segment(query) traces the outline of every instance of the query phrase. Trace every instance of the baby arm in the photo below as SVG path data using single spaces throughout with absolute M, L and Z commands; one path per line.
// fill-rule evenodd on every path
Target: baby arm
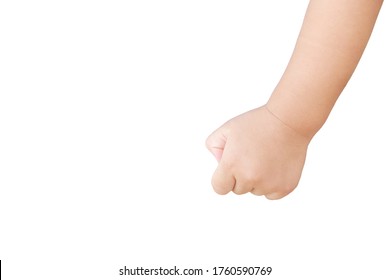
M 281 79 L 266 105 L 233 118 L 210 135 L 206 141 L 206 145 L 219 162 L 212 179 L 214 190 L 221 195 L 232 191 L 237 194 L 249 192 L 258 195 L 264 195 L 270 199 L 280 199 L 295 189 L 299 181 L 304 164 L 308 143 L 325 122 L 338 97 L 349 80 L 359 61 L 371 34 L 383 0 L 311 0 L 291 59 Z

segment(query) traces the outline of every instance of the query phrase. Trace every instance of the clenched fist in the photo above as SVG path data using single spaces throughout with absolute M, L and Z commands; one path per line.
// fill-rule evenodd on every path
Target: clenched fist
M 240 115 L 228 121 L 209 136 L 206 141 L 206 146 L 219 162 L 212 179 L 212 184 L 215 191 L 219 194 L 226 194 L 231 191 L 237 194 L 242 194 L 250 192 L 256 195 L 264 195 L 269 199 L 278 199 L 284 197 L 296 188 L 300 179 L 306 156 L 307 149 L 310 139 L 298 133 L 286 125 L 265 106 L 263 106 Z

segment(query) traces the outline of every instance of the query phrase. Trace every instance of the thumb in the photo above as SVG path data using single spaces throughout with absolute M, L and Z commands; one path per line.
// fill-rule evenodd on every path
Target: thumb
M 210 135 L 206 140 L 206 146 L 208 150 L 212 153 L 218 162 L 221 160 L 223 152 L 225 147 L 226 141 L 226 137 L 223 132 L 221 128 L 219 128 Z

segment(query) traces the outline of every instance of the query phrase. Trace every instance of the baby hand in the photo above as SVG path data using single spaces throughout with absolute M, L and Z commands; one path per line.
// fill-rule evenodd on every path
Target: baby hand
M 306 156 L 307 149 L 310 139 L 298 133 L 286 125 L 264 106 L 240 115 L 230 120 L 210 135 L 206 141 L 206 146 L 216 158 L 219 163 L 212 178 L 212 184 L 215 191 L 219 194 L 226 194 L 231 191 L 237 194 L 243 194 L 249 192 L 256 195 L 264 195 L 269 199 L 278 199 L 284 197 L 295 189 L 300 179 Z

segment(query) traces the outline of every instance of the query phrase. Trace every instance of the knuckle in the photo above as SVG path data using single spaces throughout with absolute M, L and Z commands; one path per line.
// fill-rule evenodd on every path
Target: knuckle
M 244 187 L 239 186 L 235 186 L 232 191 L 236 194 L 239 195 L 240 195 L 244 194 L 248 192 L 248 189 Z
M 278 184 L 273 186 L 275 187 L 271 188 L 271 191 L 268 197 L 266 198 L 271 199 L 279 199 L 287 195 L 292 192 L 295 188 L 295 185 L 294 185 L 290 183 L 282 183 Z
M 280 185 L 277 189 L 278 192 L 281 193 L 290 193 L 294 188 L 291 184 L 285 183 L 287 184 Z
M 228 193 L 229 192 L 228 188 L 221 186 L 223 187 L 219 186 L 213 186 L 214 191 L 218 194 L 223 195 Z
M 222 183 L 219 179 L 214 176 L 211 181 L 212 186 L 214 190 L 217 194 L 221 194 L 222 195 L 228 193 L 230 190 L 228 185 Z
M 261 181 L 262 181 L 260 173 L 254 170 L 250 169 L 246 170 L 244 170 L 241 174 L 240 178 L 244 184 L 249 186 L 252 188 L 257 187 L 255 186 L 261 185 Z

